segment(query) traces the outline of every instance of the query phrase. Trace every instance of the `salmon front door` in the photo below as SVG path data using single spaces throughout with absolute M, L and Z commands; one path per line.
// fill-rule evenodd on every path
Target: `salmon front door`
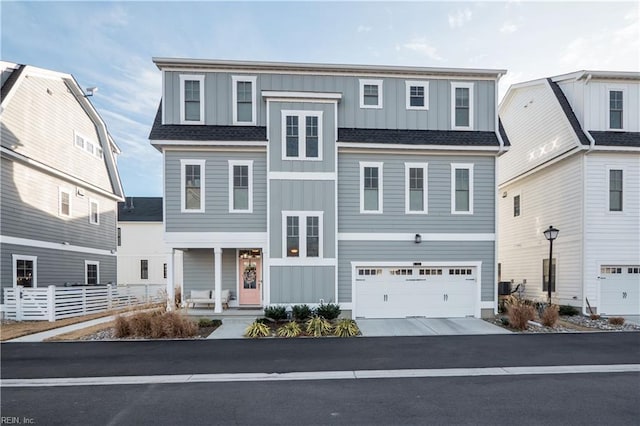
M 250 251 L 241 250 L 239 253 L 238 265 L 239 263 L 239 305 L 261 305 L 261 286 L 262 282 L 261 259 L 259 252 L 256 254 L 254 250 Z

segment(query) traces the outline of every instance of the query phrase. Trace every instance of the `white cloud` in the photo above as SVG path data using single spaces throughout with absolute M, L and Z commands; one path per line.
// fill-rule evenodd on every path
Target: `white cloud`
M 431 59 L 438 61 L 442 61 L 443 59 L 438 53 L 436 48 L 428 43 L 425 38 L 418 38 L 412 40 L 409 42 L 402 45 L 403 48 L 419 53 Z M 397 46 L 395 50 L 399 50 Z
M 471 20 L 472 16 L 472 11 L 468 8 L 463 9 L 458 9 L 454 14 L 448 14 L 448 23 L 451 28 L 456 28 L 461 27 Z
M 371 26 L 360 25 L 357 27 L 357 31 L 358 33 L 369 32 L 373 29 L 372 28 Z
M 516 25 L 510 22 L 505 22 L 501 28 L 500 27 L 500 32 L 506 34 L 510 34 L 515 32 L 518 28 Z

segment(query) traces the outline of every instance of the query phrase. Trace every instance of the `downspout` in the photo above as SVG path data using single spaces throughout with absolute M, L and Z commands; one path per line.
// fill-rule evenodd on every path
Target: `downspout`
M 498 104 L 499 89 L 498 87 L 500 78 L 504 75 L 499 72 L 496 78 L 496 83 L 494 92 L 495 101 L 494 99 L 495 105 L 496 110 L 494 116 L 494 130 L 498 140 L 499 144 L 499 150 L 497 156 L 499 156 L 505 151 L 504 146 L 504 142 L 501 137 L 499 130 L 499 116 L 498 109 L 499 105 Z M 497 186 L 497 181 L 496 184 Z
M 498 98 L 499 88 L 498 90 L 499 81 L 503 73 L 499 73 L 496 78 L 496 81 L 494 93 L 495 98 L 494 129 L 496 135 L 499 143 L 499 149 L 494 161 L 494 186 L 495 190 L 494 203 L 494 260 L 493 264 L 494 272 L 494 315 L 498 314 L 498 273 L 499 253 L 498 249 L 499 243 L 499 220 L 498 191 L 498 179 L 499 175 L 498 170 L 498 158 L 504 151 L 504 142 L 501 137 L 499 130 Z
M 589 141 L 590 143 L 583 156 L 582 161 L 582 177 L 581 181 L 583 186 L 582 191 L 583 192 L 582 197 L 583 202 L 582 211 L 582 243 L 581 270 L 583 286 L 585 282 L 585 271 L 586 241 L 586 226 L 587 192 L 586 181 L 587 155 L 592 152 L 595 146 L 595 140 L 587 130 L 581 129 Z M 586 292 L 587 294 L 586 288 L 583 288 L 582 313 L 586 316 L 588 315 L 586 301 L 587 297 Z M 588 84 L 593 75 L 589 73 L 585 80 L 585 85 Z

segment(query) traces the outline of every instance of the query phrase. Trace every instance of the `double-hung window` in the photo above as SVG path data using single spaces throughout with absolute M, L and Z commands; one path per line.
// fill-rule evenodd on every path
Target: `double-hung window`
M 428 198 L 427 191 L 427 163 L 405 163 L 405 212 L 408 214 L 427 214 L 427 202 Z
M 360 213 L 383 213 L 383 163 L 360 162 Z
M 426 81 L 406 81 L 406 110 L 425 110 L 429 109 L 428 90 L 430 84 Z
M 13 272 L 13 286 L 32 287 L 37 287 L 37 256 L 28 256 L 16 254 L 12 254 Z
M 98 201 L 93 199 L 89 199 L 89 221 L 91 224 L 98 225 L 99 223 L 99 205 Z
M 72 193 L 70 189 L 64 188 L 59 188 L 59 215 L 65 217 L 71 217 L 71 207 Z
M 93 261 L 85 260 L 85 283 L 88 285 L 95 285 L 99 284 L 99 261 Z
M 233 125 L 256 125 L 256 85 L 257 77 L 253 76 L 232 76 Z
M 201 213 L 205 211 L 205 160 L 189 160 L 183 159 L 181 162 L 181 212 L 185 213 Z
M 295 211 L 283 211 L 283 228 L 284 232 L 283 245 L 284 257 L 293 258 L 318 258 L 322 257 L 322 232 L 323 212 Z
M 451 126 L 453 130 L 473 130 L 473 117 L 474 113 L 473 108 L 474 103 L 473 96 L 474 83 L 453 82 L 451 85 L 451 117 L 452 119 Z
M 383 106 L 383 80 L 377 80 L 359 79 L 360 93 L 360 108 L 366 108 L 381 109 Z
M 140 278 L 145 280 L 148 279 L 148 275 L 149 269 L 148 260 L 144 259 L 140 261 Z
M 614 212 L 621 212 L 623 209 L 623 170 L 619 169 L 609 169 L 609 211 Z
M 282 143 L 283 160 L 322 160 L 322 111 L 282 111 L 283 138 Z
M 253 181 L 253 160 L 239 161 L 241 160 L 229 160 L 229 211 L 233 212 L 252 213 Z
M 609 129 L 614 130 L 623 130 L 623 90 L 609 90 Z
M 204 124 L 204 81 L 205 79 L 203 75 L 180 75 L 180 124 Z
M 452 214 L 473 214 L 473 164 L 454 164 L 451 165 L 451 210 Z

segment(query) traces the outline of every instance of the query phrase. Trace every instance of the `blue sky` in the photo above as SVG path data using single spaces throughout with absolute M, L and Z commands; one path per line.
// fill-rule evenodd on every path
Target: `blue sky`
M 99 86 L 92 100 L 123 152 L 117 161 L 127 196 L 158 196 L 162 194 L 161 154 L 151 147 L 147 138 L 161 95 L 161 75 L 150 59 L 155 56 L 223 59 L 486 68 L 508 69 L 500 84 L 501 96 L 512 83 L 584 69 L 640 71 L 640 15 L 638 2 L 401 2 L 15 2 L 2 1 L 1 6 L 1 60 L 28 64 L 73 74 L 82 87 Z

